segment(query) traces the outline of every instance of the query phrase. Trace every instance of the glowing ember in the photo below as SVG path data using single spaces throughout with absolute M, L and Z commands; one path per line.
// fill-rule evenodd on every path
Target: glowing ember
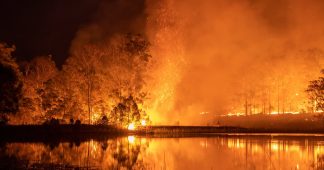
M 127 128 L 129 130 L 135 130 L 135 124 L 134 123 L 130 123 Z
M 229 113 L 225 115 L 221 115 L 224 116 L 245 116 L 245 113 Z
M 141 124 L 142 126 L 146 126 L 146 120 L 141 120 Z

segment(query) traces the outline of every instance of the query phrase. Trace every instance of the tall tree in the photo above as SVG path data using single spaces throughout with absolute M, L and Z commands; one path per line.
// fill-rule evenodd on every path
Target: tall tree
M 128 124 L 133 121 L 138 122 L 141 116 L 145 114 L 138 106 L 143 104 L 143 102 L 147 96 L 148 92 L 144 87 L 148 78 L 147 74 L 149 70 L 152 56 L 150 55 L 149 51 L 150 43 L 141 36 L 137 35 L 128 34 L 123 36 L 117 37 L 114 44 L 112 44 L 110 53 L 111 59 L 108 63 L 108 69 L 109 77 L 113 86 L 111 93 L 111 96 L 116 99 L 115 104 L 111 113 L 111 117 L 117 117 L 120 123 L 124 124 Z M 122 119 L 125 115 L 128 119 Z M 117 114 L 122 112 L 124 114 Z
M 308 93 L 311 105 L 313 106 L 313 111 L 324 111 L 324 77 L 322 76 L 316 80 L 310 81 L 310 83 L 306 91 Z M 324 74 L 324 70 L 322 70 L 321 73 Z
M 36 123 L 41 123 L 38 121 L 44 121 L 46 108 L 42 107 L 44 92 L 45 94 L 46 83 L 53 78 L 54 78 L 58 71 L 55 64 L 50 55 L 48 56 L 40 56 L 35 58 L 29 62 L 23 62 L 21 67 L 23 74 L 23 95 L 24 93 L 23 101 L 21 105 L 21 109 L 22 109 L 24 113 L 28 113 L 32 116 L 27 116 L 32 118 L 31 122 Z M 24 115 L 21 116 L 24 117 Z
M 87 123 L 92 123 L 97 119 L 104 116 L 109 117 L 107 113 L 113 113 L 112 111 L 120 104 L 124 105 L 125 99 L 130 97 L 138 104 L 144 99 L 146 92 L 144 88 L 151 56 L 149 53 L 149 44 L 145 39 L 138 35 L 126 34 L 128 35 L 120 35 L 116 36 L 105 43 L 89 44 L 85 44 L 77 49 L 73 49 L 72 53 L 63 67 L 63 71 L 67 73 L 70 77 L 68 80 L 70 85 L 74 87 L 73 92 L 75 95 L 79 95 L 80 103 L 82 110 L 80 114 L 83 120 L 87 114 Z
M 77 90 L 76 93 L 82 97 L 82 103 L 79 104 L 85 104 L 87 109 L 83 111 L 88 114 L 88 123 L 91 124 L 93 105 L 97 100 L 97 96 L 93 94 L 100 88 L 99 75 L 98 71 L 99 67 L 103 67 L 100 64 L 104 53 L 98 46 L 91 44 L 85 45 L 80 49 L 74 50 L 71 57 L 67 61 L 63 68 L 66 73 L 70 75 L 71 78 L 69 82 L 71 85 L 75 86 Z

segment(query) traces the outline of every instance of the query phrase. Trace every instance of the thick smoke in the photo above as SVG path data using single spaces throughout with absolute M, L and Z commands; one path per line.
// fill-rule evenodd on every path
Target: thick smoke
M 145 0 L 134 0 L 130 1 L 126 0 L 102 0 L 97 11 L 93 16 L 93 20 L 89 23 L 80 28 L 80 30 L 76 33 L 76 37 L 72 43 L 71 52 L 72 52 L 81 46 L 85 44 L 92 43 L 104 43 L 115 35 L 130 33 L 133 33 L 145 35 L 145 31 L 146 17 L 145 11 L 146 7 Z
M 296 99 L 291 99 L 292 94 L 301 96 L 307 86 L 308 81 L 317 77 L 320 69 L 323 68 L 323 30 L 324 26 L 322 22 L 324 3 L 320 1 L 305 1 L 283 0 L 274 2 L 270 0 L 266 1 L 215 1 L 211 0 L 201 1 L 191 0 L 187 1 L 169 1 L 164 4 L 173 4 L 165 7 L 173 16 L 164 15 L 165 19 L 173 22 L 171 33 L 179 29 L 181 33 L 169 40 L 171 45 L 175 40 L 183 46 L 183 52 L 173 55 L 184 60 L 182 70 L 173 74 L 181 79 L 173 88 L 174 96 L 169 99 L 174 101 L 173 108 L 167 112 L 160 113 L 170 121 L 166 123 L 173 123 L 178 121 L 183 124 L 207 122 L 215 114 L 222 114 L 232 111 L 236 100 L 240 97 L 240 93 L 252 90 L 257 91 L 264 91 L 269 94 L 269 98 L 278 98 L 279 102 L 272 101 L 270 110 L 282 112 L 286 111 L 301 110 L 295 106 L 289 106 Z M 277 86 L 280 92 L 275 95 L 276 89 L 270 89 Z M 177 63 L 180 59 L 170 57 Z M 244 102 L 239 102 L 240 107 L 244 107 Z M 166 28 L 159 28 L 163 31 Z M 199 113 L 204 114 L 203 118 Z M 261 93 L 260 95 L 267 96 Z
M 130 1 L 122 0 L 104 1 L 92 23 L 79 30 L 72 46 L 72 50 L 86 42 L 98 42 L 105 41 L 114 35 L 128 32 L 144 34 L 152 43 L 151 52 L 155 60 L 155 66 L 152 73 L 150 84 L 151 98 L 147 108 L 154 124 L 200 124 L 205 123 L 212 119 L 215 114 L 223 114 L 234 111 L 244 112 L 238 107 L 244 107 L 244 102 L 240 101 L 244 92 L 251 91 L 262 92 L 258 98 L 268 96 L 266 100 L 278 98 L 278 102 L 268 102 L 271 106 L 263 109 L 272 111 L 299 110 L 296 106 L 287 107 L 294 101 L 291 94 L 303 93 L 308 81 L 316 78 L 323 65 L 324 35 L 324 25 L 322 21 L 324 17 L 324 2 L 319 0 L 306 1 L 302 0 L 281 0 L 277 1 L 237 0 L 230 1 L 222 0 L 206 0 L 202 1 L 192 0 L 181 1 L 171 0 L 158 1 L 148 0 L 134 0 Z M 255 113 L 263 111 L 255 109 L 249 109 Z M 277 90 L 272 87 L 277 87 L 278 94 L 273 93 Z M 250 102 L 256 99 L 250 97 Z

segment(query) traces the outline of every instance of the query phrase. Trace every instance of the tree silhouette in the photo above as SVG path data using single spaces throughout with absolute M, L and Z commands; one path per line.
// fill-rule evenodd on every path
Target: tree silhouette
M 322 111 L 324 110 L 324 77 L 322 76 L 316 80 L 310 81 L 310 83 L 306 91 L 308 93 L 311 104 L 313 107 L 313 111 L 319 110 Z M 321 70 L 321 73 L 324 74 L 324 70 Z
M 5 115 L 11 113 L 17 113 L 19 109 L 19 105 L 20 99 L 22 95 L 22 89 L 21 74 L 20 72 L 17 64 L 13 58 L 11 54 L 15 49 L 15 47 L 10 47 L 6 44 L 2 43 L 0 43 L 0 115 L 1 115 L 0 119 L 5 119 Z

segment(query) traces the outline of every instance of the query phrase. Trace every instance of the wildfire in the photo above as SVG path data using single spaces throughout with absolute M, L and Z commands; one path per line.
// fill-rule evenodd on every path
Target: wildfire
M 129 130 L 135 130 L 135 124 L 134 123 L 130 123 L 127 128 Z
M 229 113 L 226 115 L 223 116 L 244 116 L 246 114 L 242 113 Z
M 300 112 L 296 111 L 287 111 L 283 112 L 273 111 L 269 114 L 268 112 L 267 115 L 271 115 L 286 114 L 295 114 L 293 115 L 297 114 L 301 114 Z M 230 116 L 228 117 L 235 116 L 246 116 L 246 114 L 242 112 L 243 113 L 237 112 L 239 113 L 228 113 L 220 116 Z M 257 115 L 262 113 L 255 113 L 251 115 Z
M 146 120 L 141 120 L 141 124 L 142 126 L 146 126 Z

